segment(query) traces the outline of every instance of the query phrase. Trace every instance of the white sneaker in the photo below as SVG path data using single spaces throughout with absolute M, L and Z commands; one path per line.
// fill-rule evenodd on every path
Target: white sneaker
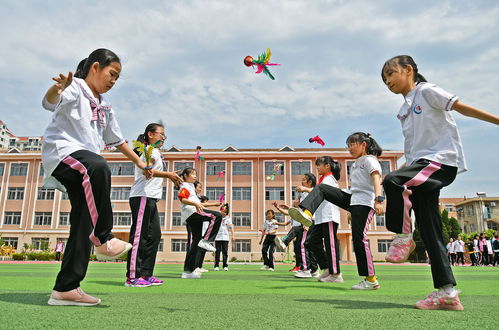
M 276 236 L 274 240 L 275 244 L 281 248 L 282 250 L 286 250 L 286 246 L 283 241 L 282 241 L 280 237 Z
M 269 266 L 268 270 L 272 272 L 274 271 L 274 268 L 270 268 Z
M 343 277 L 342 279 L 342 273 L 335 275 L 330 275 L 324 278 L 319 279 L 320 282 L 326 282 L 339 283 L 343 283 L 344 281 Z
M 309 270 L 301 270 L 297 272 L 296 272 L 294 276 L 297 278 L 311 278 L 312 276 L 311 271 Z
M 209 270 L 202 268 L 198 268 L 200 273 L 210 272 L 209 271 Z
M 197 268 L 192 272 L 200 276 L 202 275 L 202 273 L 200 269 L 201 268 Z
M 183 272 L 181 276 L 182 279 L 200 279 L 201 277 L 200 275 L 194 272 Z
M 269 270 L 269 266 L 264 265 L 264 266 L 261 267 L 260 270 Z
M 228 267 L 224 267 L 223 269 L 224 271 L 228 271 Z
M 375 290 L 380 288 L 378 281 L 372 282 L 368 281 L 364 279 L 365 280 L 360 281 L 357 285 L 352 286 L 351 290 Z
M 315 278 L 319 278 L 321 275 L 319 271 L 317 269 L 315 272 L 311 273 L 311 276 Z
M 325 269 L 322 273 L 318 278 L 319 278 L 319 282 L 320 280 L 320 279 L 328 277 L 330 275 L 328 267 L 327 269 Z
M 219 271 L 219 267 L 215 267 L 214 270 L 215 271 Z
M 299 222 L 305 226 L 308 227 L 312 226 L 312 219 L 300 208 L 295 208 L 293 207 L 288 210 L 289 215 L 295 220 Z
M 209 242 L 209 241 L 203 239 L 199 241 L 198 246 L 199 247 L 211 252 L 215 252 L 216 250 L 216 248 L 212 246 Z

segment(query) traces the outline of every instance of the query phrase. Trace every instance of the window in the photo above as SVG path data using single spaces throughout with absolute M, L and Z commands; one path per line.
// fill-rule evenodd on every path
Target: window
M 162 194 L 161 198 L 162 200 L 166 200 L 167 191 L 167 187 L 163 187 L 162 190 Z
M 47 238 L 32 238 L 32 248 L 35 250 L 44 250 L 48 249 L 49 245 L 49 239 Z
M 310 162 L 297 162 L 293 161 L 295 162 L 291 162 L 291 165 L 292 175 L 302 175 L 306 173 L 310 173 Z
M 216 201 L 218 201 L 221 195 L 224 194 L 224 187 L 210 187 L 206 188 L 206 196 L 207 196 L 209 200 Z
M 232 252 L 251 252 L 251 240 L 245 239 L 237 239 L 239 240 L 234 240 L 232 243 Z
M 181 226 L 181 213 L 179 212 L 173 212 L 172 215 L 172 226 Z
M 132 218 L 131 213 L 127 212 L 114 212 L 113 215 L 113 224 L 116 226 L 131 226 L 132 220 Z
M 40 163 L 39 174 L 39 176 L 44 176 L 44 171 L 43 164 Z
M 164 248 L 164 239 L 161 239 L 158 246 L 158 252 L 163 252 Z
M 51 225 L 52 217 L 52 213 L 50 212 L 35 212 L 35 218 L 34 225 Z
M 233 162 L 232 165 L 232 174 L 235 175 L 251 175 L 251 162 Z
M 245 213 L 233 213 L 232 221 L 233 221 L 234 226 L 238 227 L 241 226 L 251 226 L 251 213 L 247 212 L 243 212 Z
M 469 205 L 467 206 L 466 207 L 466 215 L 469 216 L 474 216 L 475 214 L 474 210 L 474 206 L 473 205 Z
M 284 173 L 284 162 L 265 162 L 265 175 L 270 175 L 274 174 L 279 175 L 283 175 Z M 280 166 L 277 168 L 276 164 L 282 164 L 282 166 Z
M 17 249 L 18 245 L 18 238 L 16 237 L 3 237 L 4 243 L 7 246 L 11 246 L 15 249 Z
M 54 198 L 55 193 L 55 189 L 39 188 L 38 187 L 38 192 L 37 199 L 40 200 L 53 200 Z
M 11 170 L 10 175 L 13 176 L 26 176 L 27 174 L 28 164 L 26 163 L 14 163 L 12 164 L 11 165 Z
M 284 188 L 282 187 L 267 187 L 265 190 L 265 200 L 284 200 Z
M 193 162 L 174 162 L 174 171 L 182 170 L 187 167 L 193 167 Z
M 186 252 L 187 250 L 187 239 L 172 239 L 171 242 L 171 251 L 174 252 Z
M 385 254 L 388 250 L 391 240 L 384 240 L 378 239 L 378 252 L 382 253 L 384 252 Z
M 390 161 L 380 161 L 381 168 L 382 172 L 382 175 L 385 175 L 390 173 Z
M 4 224 L 7 225 L 20 225 L 21 221 L 21 212 L 5 212 L 4 215 Z
M 281 213 L 275 213 L 275 218 L 278 222 L 283 223 L 284 221 L 284 215 Z
M 383 215 L 377 215 L 376 218 L 376 226 L 378 227 L 385 226 L 385 216 Z
M 130 191 L 131 187 L 112 187 L 111 190 L 111 200 L 127 200 L 129 199 Z
M 159 213 L 159 220 L 160 226 L 165 226 L 165 214 L 163 213 Z
M 6 166 L 2 163 L 0 163 L 0 176 L 3 176 L 4 170 L 4 166 Z
M 61 212 L 59 215 L 59 225 L 61 226 L 65 226 L 69 225 L 70 212 Z
M 134 175 L 134 164 L 131 162 L 109 162 L 108 164 L 111 171 L 111 175 L 114 176 L 130 176 Z
M 22 200 L 24 197 L 24 188 L 14 187 L 16 188 L 8 188 L 7 199 L 10 200 Z
M 225 163 L 223 162 L 207 162 L 207 166 L 206 175 L 218 175 L 218 173 L 225 170 Z
M 62 192 L 61 199 L 64 200 L 69 200 L 69 197 L 67 192 Z
M 164 161 L 163 159 L 163 171 L 167 172 L 168 170 L 168 161 Z
M 232 199 L 235 200 L 251 200 L 251 187 L 234 187 L 232 191 Z

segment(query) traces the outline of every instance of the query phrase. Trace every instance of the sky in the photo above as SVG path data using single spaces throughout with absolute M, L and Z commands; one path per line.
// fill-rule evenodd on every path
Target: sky
M 123 62 L 121 79 L 106 96 L 112 104 L 125 137 L 131 141 L 151 122 L 163 120 L 169 138 L 164 146 L 222 148 L 230 144 L 238 148 L 321 147 L 307 143 L 309 137 L 320 135 L 328 147 L 343 148 L 347 136 L 356 131 L 369 132 L 384 149 L 403 150 L 403 139 L 400 124 L 396 116 L 404 98 L 389 91 L 381 80 L 380 71 L 386 59 L 405 53 L 414 58 L 422 74 L 430 81 L 459 96 L 460 101 L 499 115 L 499 1 L 422 1 L 412 2 L 388 1 L 214 1 L 210 0 L 178 1 L 17 1 L 1 0 L 0 5 L 0 117 L 17 136 L 42 135 L 51 118 L 50 113 L 42 109 L 41 100 L 53 77 L 75 69 L 79 61 L 98 48 L 108 48 L 118 54 Z M 478 192 L 486 192 L 488 196 L 499 196 L 499 127 L 454 113 L 460 131 L 469 170 L 442 191 L 441 197 L 473 197 Z M 275 82 L 243 65 L 243 58 L 248 55 L 256 57 L 267 48 L 272 50 L 272 61 L 283 65 L 271 68 Z

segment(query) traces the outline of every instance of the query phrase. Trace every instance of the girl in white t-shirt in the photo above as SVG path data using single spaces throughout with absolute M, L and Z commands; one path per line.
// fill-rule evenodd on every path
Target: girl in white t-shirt
M 262 256 L 264 265 L 260 270 L 265 270 L 274 271 L 274 264 L 275 239 L 278 226 L 275 217 L 275 213 L 272 209 L 266 210 L 266 218 L 263 225 L 262 235 L 260 237 L 259 244 L 261 245 L 263 240 L 262 252 Z
M 158 210 L 156 205 L 162 194 L 164 177 L 168 178 L 175 183 L 180 183 L 181 179 L 175 172 L 164 172 L 164 167 L 163 160 L 160 149 L 165 139 L 165 131 L 162 124 L 152 123 L 145 128 L 145 132 L 136 139 L 147 146 L 152 146 L 160 142 L 152 151 L 150 158 L 150 166 L 152 166 L 153 178 L 147 179 L 140 168 L 135 167 L 135 181 L 131 188 L 129 202 L 132 215 L 132 224 L 130 229 L 129 242 L 133 246 L 128 254 L 125 286 L 130 287 L 147 287 L 153 285 L 160 285 L 164 282 L 153 276 L 153 272 L 158 248 L 161 237 L 161 233 Z M 145 156 L 137 148 L 133 151 L 145 162 Z
M 62 263 L 53 291 L 48 302 L 49 305 L 68 305 L 89 306 L 99 304 L 101 300 L 84 293 L 79 286 L 87 271 L 92 244 L 96 246 L 95 253 L 99 259 L 114 259 L 131 248 L 130 244 L 115 238 L 111 232 L 113 227 L 113 217 L 110 197 L 111 173 L 105 159 L 98 155 L 104 146 L 115 147 L 143 170 L 146 166 L 128 145 L 123 137 L 111 105 L 102 95 L 110 90 L 118 80 L 121 70 L 120 59 L 115 53 L 107 49 L 96 49 L 79 66 L 74 79 L 71 72 L 66 76 L 62 74 L 55 78 L 56 84 L 50 87 L 43 100 L 43 107 L 53 113 L 52 119 L 43 136 L 42 157 L 43 166 L 45 171 L 44 186 L 57 188 L 67 192 L 72 206 L 70 220 L 71 228 Z M 147 176 L 153 175 L 151 171 L 147 169 Z
M 214 266 L 214 270 L 217 271 L 219 270 L 220 253 L 222 253 L 223 263 L 223 270 L 228 272 L 228 251 L 229 241 L 234 239 L 234 231 L 231 218 L 229 215 L 229 204 L 225 203 L 221 208 L 222 220 L 221 224 L 220 229 L 215 239 L 215 246 L 216 248 Z
M 181 218 L 182 224 L 186 225 L 187 231 L 191 233 L 191 239 L 190 246 L 186 254 L 186 258 L 184 264 L 184 271 L 181 276 L 183 279 L 197 279 L 201 277 L 200 273 L 194 272 L 197 267 L 197 263 L 199 255 L 199 249 L 204 249 L 213 252 L 217 250 L 208 242 L 214 240 L 218 232 L 222 218 L 221 214 L 215 211 L 203 210 L 203 206 L 195 189 L 194 182 L 197 181 L 197 172 L 194 168 L 186 167 L 179 175 L 184 181 L 181 185 L 177 187 L 179 191 L 178 196 L 181 203 Z M 203 234 L 203 223 L 208 221 L 209 225 Z
M 387 229 L 403 235 L 395 239 L 390 248 L 388 259 L 394 261 L 406 260 L 413 248 L 411 233 L 412 229 L 410 213 L 414 210 L 420 233 L 430 259 L 434 286 L 438 290 L 431 293 L 424 299 L 417 302 L 415 307 L 419 309 L 429 309 L 464 310 L 457 295 L 458 291 L 454 289 L 456 283 L 450 266 L 442 236 L 442 224 L 439 207 L 439 198 L 440 190 L 454 181 L 457 173 L 464 172 L 466 168 L 461 140 L 451 110 L 455 110 L 463 115 L 499 124 L 499 117 L 460 102 L 457 96 L 448 92 L 437 86 L 428 82 L 418 71 L 417 65 L 410 56 L 402 55 L 391 58 L 385 62 L 381 71 L 382 80 L 391 92 L 404 96 L 404 102 L 399 111 L 398 118 L 401 122 L 404 139 L 405 166 L 387 175 L 382 183 L 387 197 L 386 224 Z
M 299 205 L 305 212 L 298 209 L 290 210 L 291 215 L 295 214 L 300 222 L 300 218 L 307 217 L 308 212 L 313 213 L 319 204 L 326 200 L 350 212 L 351 218 L 352 239 L 357 263 L 358 274 L 365 278 L 351 289 L 356 290 L 374 290 L 380 287 L 375 274 L 374 265 L 367 237 L 367 233 L 370 223 L 376 214 L 383 214 L 383 199 L 381 185 L 381 167 L 377 157 L 381 155 L 382 150 L 374 139 L 367 133 L 357 132 L 350 135 L 346 141 L 349 152 L 356 159 L 350 170 L 351 192 L 346 192 L 338 188 L 325 185 L 318 185 Z

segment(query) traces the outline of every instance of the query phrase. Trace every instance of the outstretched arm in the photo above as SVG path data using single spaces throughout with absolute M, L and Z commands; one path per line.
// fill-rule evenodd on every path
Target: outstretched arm
M 140 169 L 144 170 L 147 165 L 135 154 L 128 144 L 126 142 L 119 145 L 115 147 L 121 152 L 130 160 L 136 164 Z M 151 178 L 153 173 L 151 169 L 150 169 L 143 171 L 146 173 L 144 173 L 148 179 Z
M 475 118 L 492 123 L 498 125 L 499 125 L 499 116 L 497 116 L 493 114 L 477 108 L 465 104 L 459 101 L 457 101 L 452 105 L 452 110 L 454 110 L 462 114 L 462 115 Z
M 45 95 L 45 99 L 51 104 L 57 104 L 60 98 L 60 95 L 64 89 L 68 87 L 72 82 L 73 76 L 72 72 L 69 72 L 67 76 L 63 75 L 64 74 L 59 74 L 59 77 L 55 77 L 51 79 L 57 82 L 49 88 Z

